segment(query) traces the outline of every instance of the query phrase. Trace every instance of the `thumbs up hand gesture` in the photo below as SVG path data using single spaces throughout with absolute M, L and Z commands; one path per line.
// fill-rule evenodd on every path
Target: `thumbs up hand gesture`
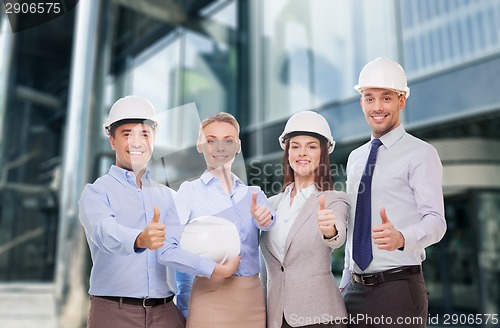
M 140 233 L 136 239 L 134 247 L 137 248 L 147 248 L 151 250 L 156 250 L 164 245 L 165 237 L 165 225 L 159 222 L 160 214 L 159 210 L 155 205 L 154 210 L 154 215 L 150 224 L 146 226 L 144 230 Z
M 269 209 L 267 207 L 257 204 L 257 193 L 253 191 L 252 195 L 251 208 L 251 213 L 254 219 L 255 219 L 259 226 L 264 227 L 269 225 L 272 221 L 272 216 Z
M 372 236 L 375 244 L 378 245 L 378 249 L 384 250 L 391 251 L 404 248 L 405 243 L 404 236 L 394 226 L 390 221 L 386 213 L 385 208 L 380 208 L 380 216 L 382 220 L 382 224 L 372 228 L 373 233 Z
M 318 223 L 320 232 L 323 234 L 324 238 L 328 239 L 332 238 L 337 235 L 337 230 L 335 224 L 335 216 L 332 209 L 327 209 L 325 205 L 325 196 L 324 194 L 320 196 L 319 202 Z

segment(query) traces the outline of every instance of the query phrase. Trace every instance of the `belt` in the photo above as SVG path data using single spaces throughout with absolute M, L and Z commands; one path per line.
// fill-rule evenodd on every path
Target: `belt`
M 352 277 L 355 282 L 360 283 L 364 285 L 371 286 L 378 285 L 387 282 L 403 279 L 407 277 L 421 272 L 421 265 L 416 265 L 414 266 L 405 266 L 392 269 L 386 271 L 369 274 L 362 274 L 352 273 Z
M 144 308 L 148 307 L 152 307 L 164 304 L 166 304 L 173 300 L 174 296 L 173 295 L 166 298 L 135 298 L 123 297 L 101 296 L 97 296 L 104 299 L 130 305 L 143 306 Z

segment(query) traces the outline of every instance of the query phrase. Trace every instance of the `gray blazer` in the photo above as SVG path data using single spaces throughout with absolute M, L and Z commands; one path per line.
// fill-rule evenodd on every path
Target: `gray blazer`
M 349 202 L 346 194 L 342 192 L 330 191 L 325 191 L 326 207 L 332 209 L 336 218 L 337 236 L 330 240 L 325 240 L 318 229 L 317 213 L 319 209 L 319 196 L 323 193 L 316 191 L 307 200 L 292 226 L 286 239 L 285 254 L 283 264 L 279 260 L 275 249 L 270 241 L 268 232 L 262 232 L 260 243 L 267 270 L 267 320 L 269 328 L 281 328 L 283 315 L 292 327 L 327 321 L 337 318 L 347 317 L 345 305 L 331 270 L 331 252 L 342 245 L 346 238 L 346 230 L 349 211 Z M 283 196 L 283 192 L 270 198 L 269 203 L 276 210 Z

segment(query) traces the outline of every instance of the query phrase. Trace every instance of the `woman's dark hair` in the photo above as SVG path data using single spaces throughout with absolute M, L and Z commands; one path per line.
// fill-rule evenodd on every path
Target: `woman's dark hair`
M 330 190 L 334 190 L 333 179 L 330 168 L 330 161 L 326 139 L 322 140 L 322 138 L 317 140 L 321 141 L 320 142 L 320 148 L 321 152 L 320 157 L 320 162 L 318 167 L 315 173 L 315 180 L 316 188 L 321 191 Z M 284 179 L 282 191 L 284 191 L 287 186 L 294 182 L 294 172 L 288 160 L 289 155 L 290 141 L 291 138 L 288 138 L 285 143 L 285 147 L 283 159 L 283 163 L 284 171 L 283 169 Z

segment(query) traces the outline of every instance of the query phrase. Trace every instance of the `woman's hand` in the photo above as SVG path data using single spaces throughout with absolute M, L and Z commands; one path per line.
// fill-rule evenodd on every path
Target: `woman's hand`
M 241 261 L 241 256 L 237 256 L 233 258 L 229 260 L 228 260 L 221 264 L 217 263 L 213 271 L 211 278 L 227 278 L 233 275 L 237 270 Z
M 255 219 L 259 226 L 264 227 L 269 225 L 272 221 L 272 216 L 269 209 L 267 207 L 257 204 L 257 193 L 253 191 L 252 198 L 251 209 L 251 213 L 254 219 Z
M 330 239 L 336 236 L 338 232 L 335 225 L 335 221 L 336 219 L 334 213 L 333 215 L 333 210 L 325 208 L 325 196 L 324 194 L 320 196 L 319 205 L 320 208 L 318 212 L 318 221 L 319 229 L 322 234 L 326 239 Z

